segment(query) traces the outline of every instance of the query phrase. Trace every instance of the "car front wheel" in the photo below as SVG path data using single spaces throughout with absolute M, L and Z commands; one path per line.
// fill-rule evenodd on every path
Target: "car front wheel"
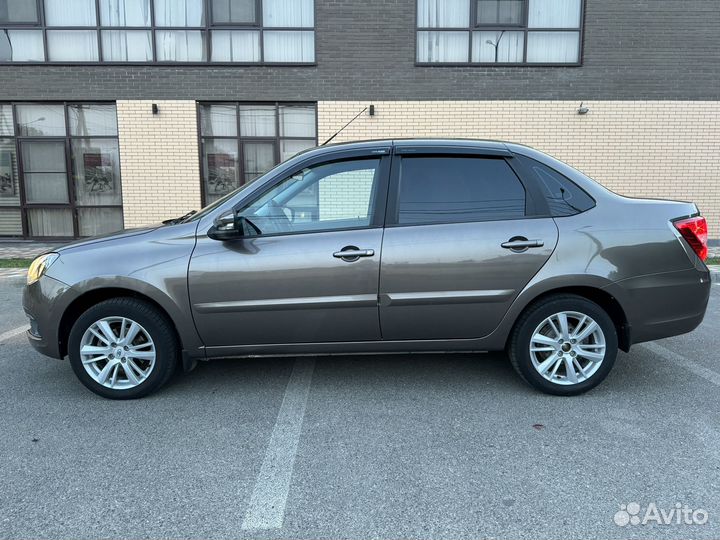
M 575 395 L 588 391 L 604 380 L 610 371 L 617 356 L 618 340 L 615 325 L 607 313 L 594 302 L 576 295 L 560 295 L 547 298 L 530 307 L 521 317 L 515 327 L 510 340 L 509 353 L 512 365 L 524 380 L 543 392 L 556 395 Z
M 80 316 L 71 330 L 68 342 L 68 353 L 73 370 L 82 383 L 93 392 L 109 399 L 130 399 L 142 397 L 156 391 L 169 379 L 177 365 L 178 347 L 174 331 L 166 316 L 151 304 L 134 298 L 115 298 L 98 303 Z

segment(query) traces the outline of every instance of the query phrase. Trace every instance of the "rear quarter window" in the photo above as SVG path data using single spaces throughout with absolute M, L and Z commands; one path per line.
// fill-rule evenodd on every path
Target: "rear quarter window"
M 531 158 L 524 156 L 515 156 L 521 161 L 539 187 L 546 199 L 550 210 L 551 216 L 560 217 L 574 215 L 586 211 L 595 206 L 595 200 L 568 178 L 551 168 Z
M 425 157 L 404 157 L 401 162 L 397 220 L 398 224 L 425 224 L 522 219 L 525 215 L 525 191 L 522 184 L 504 159 L 465 157 L 452 156 L 448 157 L 429 156 Z

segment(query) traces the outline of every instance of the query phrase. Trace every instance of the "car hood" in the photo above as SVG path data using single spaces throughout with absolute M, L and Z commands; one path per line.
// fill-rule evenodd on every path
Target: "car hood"
M 162 224 L 154 224 L 154 225 L 138 228 L 126 229 L 119 231 L 89 238 L 81 239 L 64 245 L 51 251 L 61 253 L 67 250 L 113 240 L 116 240 L 146 234 L 155 230 L 162 226 Z

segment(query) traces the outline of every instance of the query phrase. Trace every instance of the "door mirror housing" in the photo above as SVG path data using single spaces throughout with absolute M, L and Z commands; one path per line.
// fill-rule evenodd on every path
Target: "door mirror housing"
M 238 213 L 234 209 L 222 214 L 215 219 L 212 227 L 208 230 L 207 234 L 209 238 L 220 241 L 228 241 L 242 238 L 256 236 L 261 234 L 260 230 L 251 222 L 246 218 Z

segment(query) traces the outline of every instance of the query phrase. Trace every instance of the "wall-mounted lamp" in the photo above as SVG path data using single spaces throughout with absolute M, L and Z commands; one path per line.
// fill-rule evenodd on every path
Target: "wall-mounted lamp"
M 153 103 L 152 106 L 152 114 L 155 115 L 159 114 L 159 109 L 157 104 L 155 103 Z
M 373 116 L 375 115 L 375 107 L 372 103 L 368 108 L 368 115 L 372 117 Z
M 590 109 L 588 107 L 584 106 L 584 104 L 585 103 L 581 102 L 580 106 L 577 110 L 577 114 L 581 115 L 585 115 L 589 113 L 590 111 Z

